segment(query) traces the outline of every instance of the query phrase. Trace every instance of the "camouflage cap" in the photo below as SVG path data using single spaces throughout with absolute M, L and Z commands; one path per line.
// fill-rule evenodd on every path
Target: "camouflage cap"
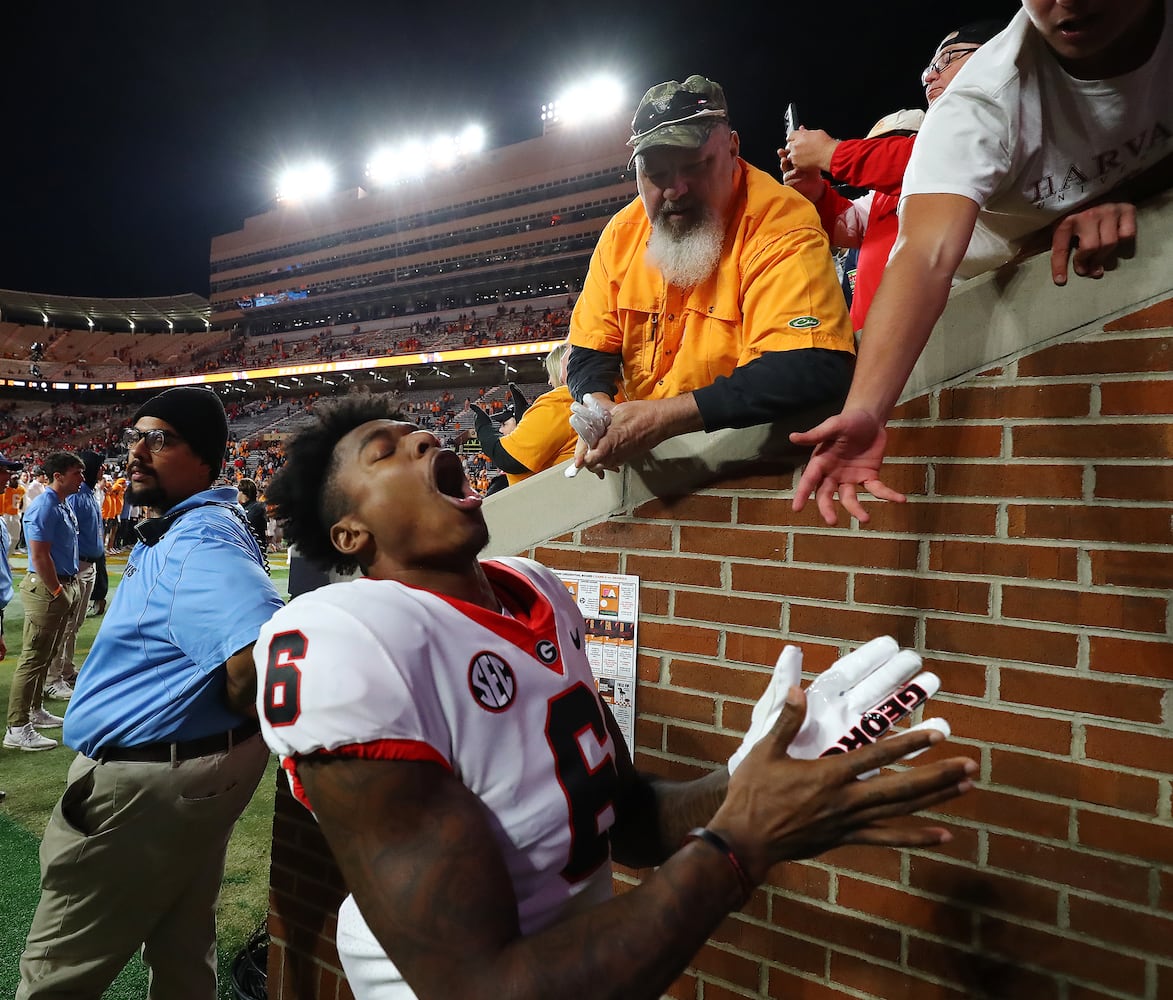
M 728 108 L 724 93 L 720 85 L 702 76 L 692 75 L 682 83 L 674 80 L 653 86 L 645 93 L 638 106 L 632 122 L 632 135 L 627 144 L 633 148 L 632 158 L 647 149 L 659 146 L 697 148 L 705 143 L 715 123 L 728 120 Z

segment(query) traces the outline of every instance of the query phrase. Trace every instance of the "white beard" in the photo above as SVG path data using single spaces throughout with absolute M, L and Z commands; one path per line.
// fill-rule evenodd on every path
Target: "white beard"
M 706 280 L 716 269 L 720 259 L 724 238 L 723 228 L 713 220 L 708 217 L 685 233 L 677 234 L 659 220 L 653 223 L 651 236 L 647 246 L 647 261 L 658 268 L 668 284 L 683 288 L 690 288 Z

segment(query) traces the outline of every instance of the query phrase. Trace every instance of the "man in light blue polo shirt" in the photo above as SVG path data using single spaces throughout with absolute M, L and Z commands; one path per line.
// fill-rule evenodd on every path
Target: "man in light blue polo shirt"
M 101 508 L 95 493 L 95 486 L 102 469 L 102 457 L 91 451 L 81 452 L 84 468 L 83 481 L 78 491 L 68 498 L 66 502 L 74 513 L 78 529 L 79 568 L 77 576 L 78 596 L 69 616 L 59 653 L 48 669 L 44 688 L 46 696 L 52 699 L 67 700 L 72 697 L 77 670 L 74 660 L 77 633 L 84 622 L 97 576 L 97 566 L 104 556 Z
M 37 751 L 55 748 L 58 742 L 37 732 L 38 728 L 53 728 L 62 725 L 62 719 L 46 711 L 42 702 L 46 673 L 60 652 L 70 614 L 78 598 L 78 535 L 76 519 L 65 499 L 78 491 L 83 479 L 83 462 L 77 454 L 62 451 L 49 454 L 42 466 L 50 484 L 26 509 L 21 519 L 29 554 L 29 571 L 19 587 L 25 612 L 22 651 L 12 680 L 3 748 Z
M 219 399 L 207 390 L 181 386 L 143 403 L 127 431 L 129 494 L 133 502 L 164 513 L 137 525 L 139 537 L 90 653 L 80 671 L 66 716 L 64 740 L 79 751 L 70 768 L 66 791 L 52 813 L 41 845 L 41 895 L 21 960 L 17 998 L 99 997 L 139 948 L 152 976 L 149 997 L 170 1000 L 216 1000 L 215 913 L 229 835 L 266 769 L 268 755 L 255 715 L 256 675 L 251 651 L 260 629 L 282 603 L 267 574 L 265 560 L 244 519 L 234 487 L 210 488 L 222 468 L 228 425 Z

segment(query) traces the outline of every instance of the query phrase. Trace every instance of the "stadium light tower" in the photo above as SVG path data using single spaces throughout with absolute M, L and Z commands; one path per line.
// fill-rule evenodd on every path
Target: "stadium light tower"
M 606 75 L 599 75 L 568 88 L 560 97 L 542 106 L 541 120 L 545 129 L 554 124 L 571 127 L 603 120 L 613 116 L 626 106 L 626 97 L 622 86 L 617 79 Z
M 306 202 L 324 197 L 334 190 L 334 170 L 321 159 L 285 168 L 278 177 L 277 188 L 277 199 L 283 202 Z

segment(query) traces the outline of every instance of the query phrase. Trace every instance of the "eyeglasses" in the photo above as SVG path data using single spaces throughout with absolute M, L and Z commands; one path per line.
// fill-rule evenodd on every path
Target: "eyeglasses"
M 955 49 L 945 52 L 939 57 L 930 63 L 921 74 L 921 84 L 925 85 L 930 74 L 941 75 L 947 67 L 956 61 L 977 51 L 980 46 L 974 46 L 966 49 Z
M 176 433 L 159 429 L 141 430 L 131 427 L 127 427 L 122 434 L 122 442 L 128 451 L 132 449 L 141 441 L 145 439 L 149 450 L 153 453 L 158 453 L 171 442 L 183 440 Z

